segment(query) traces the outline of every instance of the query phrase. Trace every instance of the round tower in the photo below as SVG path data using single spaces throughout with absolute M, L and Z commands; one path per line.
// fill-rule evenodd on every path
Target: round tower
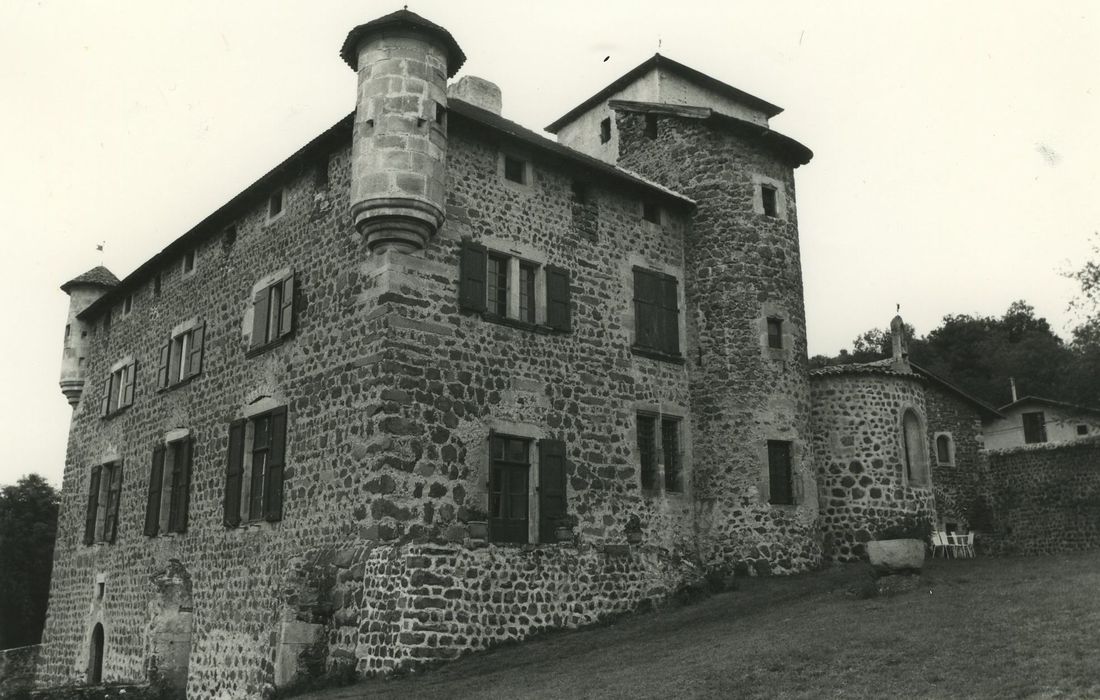
M 408 253 L 423 248 L 443 223 L 447 148 L 447 82 L 465 62 L 465 56 L 453 37 L 444 29 L 405 9 L 353 28 L 341 48 L 341 56 L 358 74 L 358 98 L 354 122 L 351 182 L 351 212 L 356 226 L 372 252 L 394 249 Z
M 79 314 L 108 291 L 119 283 L 118 279 L 103 266 L 98 266 L 61 285 L 61 290 L 69 295 L 70 301 L 65 331 L 60 381 L 60 388 L 71 406 L 75 407 L 79 402 L 85 382 L 85 363 L 87 339 L 91 326 L 77 318 Z

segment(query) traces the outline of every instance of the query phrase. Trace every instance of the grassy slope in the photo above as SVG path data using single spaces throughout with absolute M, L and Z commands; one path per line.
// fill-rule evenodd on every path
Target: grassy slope
M 742 579 L 740 591 L 722 594 L 694 606 L 626 618 L 609 627 L 551 635 L 532 642 L 475 655 L 427 673 L 396 680 L 377 680 L 309 696 L 317 700 L 344 700 L 352 698 L 654 698 L 985 697 L 1100 697 L 1100 552 L 1077 555 L 930 562 L 922 589 L 896 597 L 861 600 L 844 595 L 847 589 L 862 582 L 867 569 L 856 567 L 791 578 Z

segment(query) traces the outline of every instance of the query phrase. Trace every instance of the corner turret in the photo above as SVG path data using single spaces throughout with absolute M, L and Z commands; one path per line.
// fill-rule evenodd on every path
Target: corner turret
M 103 266 L 98 266 L 61 285 L 61 290 L 69 295 L 70 301 L 64 336 L 64 342 L 60 380 L 60 388 L 71 406 L 76 407 L 80 400 L 85 382 L 84 369 L 86 353 L 87 337 L 91 329 L 86 322 L 79 320 L 77 316 L 108 291 L 119 283 L 118 278 Z
M 344 43 L 340 55 L 358 74 L 359 84 L 353 134 L 351 186 L 351 211 L 356 227 L 373 253 L 392 249 L 407 253 L 423 248 L 443 223 L 447 148 L 447 82 L 465 62 L 465 55 L 452 36 L 443 28 L 407 10 L 400 10 L 352 29 Z

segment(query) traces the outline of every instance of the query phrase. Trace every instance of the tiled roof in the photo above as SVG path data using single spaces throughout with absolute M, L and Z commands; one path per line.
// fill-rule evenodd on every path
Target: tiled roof
M 865 363 L 856 363 L 832 365 L 811 370 L 810 374 L 811 378 L 816 377 L 852 375 L 882 375 L 917 378 L 913 372 L 904 371 L 894 368 L 892 359 L 888 359 Z
M 110 288 L 119 284 L 119 279 L 105 267 L 101 265 L 91 269 L 61 285 L 61 290 L 68 293 L 73 286 L 80 285 L 90 285 Z
M 448 78 L 453 77 L 465 62 L 466 56 L 454 38 L 447 30 L 408 10 L 402 9 L 353 28 L 347 36 L 340 51 L 341 56 L 353 70 L 357 70 L 357 47 L 362 37 L 366 34 L 384 29 L 414 28 L 432 33 L 443 42 L 449 52 L 448 71 Z
M 1026 396 L 1001 407 L 999 411 L 1003 412 L 1026 404 L 1038 404 L 1052 407 L 1061 408 L 1090 413 L 1100 414 L 1100 409 L 1076 404 L 1033 396 Z

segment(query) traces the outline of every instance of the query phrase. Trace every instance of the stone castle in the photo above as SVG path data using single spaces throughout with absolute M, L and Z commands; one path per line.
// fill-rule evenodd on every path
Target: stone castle
M 768 126 L 780 108 L 657 54 L 551 124 L 554 142 L 501 117 L 500 89 L 474 76 L 453 79 L 466 57 L 446 30 L 404 9 L 353 29 L 339 52 L 360 80 L 355 110 L 120 281 L 102 267 L 70 280 L 61 387 L 73 408 L 49 611 L 37 685 L 151 679 L 191 698 L 249 698 L 343 664 L 365 675 L 443 659 L 549 629 L 581 625 L 661 599 L 706 575 L 789 574 L 860 557 L 880 530 L 913 519 L 965 522 L 978 488 L 982 419 L 997 412 L 909 362 L 902 333 L 896 333 L 894 356 L 882 362 L 809 371 L 793 170 L 811 161 L 811 150 Z

